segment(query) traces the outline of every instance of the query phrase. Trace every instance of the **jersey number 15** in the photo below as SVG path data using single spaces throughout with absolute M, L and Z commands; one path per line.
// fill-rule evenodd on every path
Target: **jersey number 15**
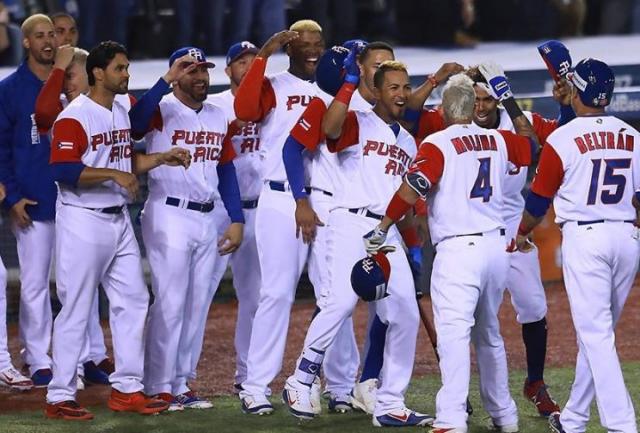
M 600 173 L 603 160 L 605 164 L 604 177 L 602 181 L 602 186 L 615 186 L 615 190 L 602 190 L 600 194 L 600 199 L 603 204 L 617 204 L 622 198 L 624 193 L 626 182 L 626 175 L 614 172 L 619 169 L 630 169 L 631 159 L 627 158 L 621 158 L 619 159 L 592 159 L 593 168 L 587 202 L 588 205 L 594 205 L 596 202 L 600 181 Z

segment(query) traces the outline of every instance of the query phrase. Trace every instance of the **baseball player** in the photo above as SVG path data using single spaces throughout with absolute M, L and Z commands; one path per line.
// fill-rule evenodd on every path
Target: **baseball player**
M 33 388 L 33 383 L 31 379 L 21 374 L 13 365 L 10 354 L 8 350 L 8 343 L 6 315 L 7 305 L 6 297 L 7 277 L 7 271 L 0 257 L 0 386 L 8 387 L 13 390 L 26 391 Z M 0 202 L 6 197 L 6 191 L 4 185 L 0 183 Z
M 247 360 L 247 377 L 239 394 L 243 412 L 260 415 L 273 412 L 273 407 L 266 396 L 268 386 L 281 369 L 291 308 L 297 284 L 308 255 L 308 245 L 300 238 L 296 238 L 296 228 L 294 216 L 295 203 L 291 195 L 282 159 L 282 149 L 287 135 L 316 92 L 316 88 L 310 81 L 314 77 L 316 65 L 324 50 L 324 42 L 320 26 L 312 20 L 302 20 L 293 24 L 288 31 L 278 32 L 261 48 L 237 90 L 234 105 L 236 116 L 241 121 L 261 122 L 260 137 L 261 179 L 263 183 L 256 214 L 255 232 L 261 275 L 260 296 L 252 328 Z M 289 57 L 289 69 L 265 79 L 264 73 L 268 57 L 284 46 Z M 314 284 L 317 291 L 320 285 Z
M 69 45 L 75 47 L 78 45 L 79 35 L 75 19 L 72 15 L 64 12 L 58 12 L 49 16 L 53 24 L 55 32 L 56 43 L 58 47 L 65 45 Z
M 292 131 L 283 151 L 285 166 L 290 184 L 296 186 L 292 189 L 296 203 L 296 223 L 306 241 L 314 240 L 311 248 L 325 251 L 323 236 L 319 236 L 324 230 L 319 225 L 328 220 L 329 206 L 321 206 L 326 200 L 318 194 L 313 194 L 313 187 L 332 191 L 341 187 L 342 183 L 338 178 L 340 170 L 337 156 L 327 151 L 320 127 L 323 117 L 332 96 L 320 91 L 318 98 L 313 99 Z M 357 369 L 358 355 L 339 343 L 339 336 L 327 352 L 323 366 L 327 380 L 327 388 L 331 394 L 329 407 L 343 411 L 350 410 L 352 405 L 370 414 L 374 412 L 379 373 L 382 366 L 386 327 L 375 313 L 375 304 L 371 304 L 372 308 L 368 328 L 365 360 L 359 382 L 355 384 L 351 393 L 350 405 L 343 403 L 345 396 L 340 393 L 340 385 L 348 382 L 349 376 L 336 385 L 330 383 L 331 375 L 326 372 L 336 364 L 352 364 Z M 373 77 L 379 65 L 386 60 L 393 60 L 393 48 L 384 42 L 372 42 L 367 44 L 363 41 L 353 40 L 345 42 L 342 46 L 362 49 L 358 56 L 358 61 L 360 80 L 350 104 L 351 108 L 367 111 L 371 109 L 375 101 L 373 90 Z M 342 65 L 347 51 L 340 47 L 334 47 L 324 54 L 320 61 L 316 74 L 316 80 L 320 88 L 335 96 L 341 84 L 343 71 Z M 302 173 L 303 161 L 301 157 L 303 149 L 314 155 L 311 165 L 311 177 L 312 193 L 309 201 L 304 190 L 304 176 L 294 173 L 297 165 L 297 173 Z M 339 351 L 344 359 L 342 363 L 327 363 L 336 344 L 343 348 Z M 411 236 L 407 235 L 409 230 L 400 230 L 405 243 L 411 248 Z M 343 326 L 352 327 L 350 317 Z M 444 67 L 438 72 L 448 74 Z
M 170 403 L 170 410 L 180 410 L 184 408 L 211 408 L 211 403 L 199 397 L 187 385 L 188 376 L 191 371 L 191 348 L 197 336 L 192 327 L 183 326 L 185 316 L 205 317 L 208 310 L 207 300 L 217 257 L 235 252 L 242 241 L 244 220 L 233 160 L 235 153 L 230 141 L 229 120 L 224 110 L 206 101 L 209 84 L 209 69 L 215 65 L 207 61 L 202 50 L 194 47 L 185 47 L 174 51 L 169 60 L 170 70 L 132 109 L 130 114 L 135 137 L 148 130 L 146 137 L 147 148 L 152 152 L 166 152 L 179 146 L 190 147 L 194 164 L 184 169 L 158 167 L 149 172 L 149 196 L 144 207 L 141 220 L 143 237 L 152 273 L 152 287 L 155 299 L 150 309 L 146 354 L 145 387 L 147 393 Z M 231 220 L 230 227 L 219 236 L 212 214 L 216 199 L 223 202 Z M 162 97 L 169 87 L 173 82 L 172 93 Z
M 144 396 L 142 380 L 144 361 L 144 333 L 149 297 L 143 278 L 139 249 L 133 231 L 126 204 L 137 192 L 138 184 L 134 173 L 144 173 L 160 165 L 189 165 L 191 155 L 184 149 L 176 148 L 164 153 L 133 155 L 130 134 L 131 128 L 127 110 L 114 99 L 116 94 L 126 94 L 129 80 L 127 52 L 123 46 L 111 41 L 101 43 L 90 51 L 86 66 L 90 88 L 89 93 L 75 98 L 59 116 L 53 127 L 51 153 L 51 168 L 59 188 L 56 221 L 56 277 L 58 294 L 62 307 L 55 321 L 53 336 L 53 377 L 48 387 L 46 417 L 73 420 L 90 420 L 94 415 L 76 403 L 76 370 L 82 347 L 78 342 L 83 341 L 97 285 L 102 283 L 109 300 L 116 369 L 110 376 L 112 391 L 107 405 L 114 411 L 130 411 L 149 415 L 166 410 L 169 403 Z
M 296 237 L 302 236 L 303 242 L 310 244 L 309 275 L 320 300 L 325 292 L 330 289 L 327 270 L 328 266 L 326 261 L 328 229 L 323 221 L 328 221 L 330 209 L 334 206 L 333 197 L 337 188 L 342 184 L 336 155 L 328 151 L 321 129 L 322 119 L 337 89 L 328 89 L 333 95 L 324 92 L 320 83 L 332 81 L 326 77 L 320 78 L 323 74 L 334 75 L 342 81 L 339 70 L 330 70 L 337 64 L 342 64 L 349 50 L 343 47 L 334 47 L 323 54 L 316 69 L 317 95 L 313 98 L 292 130 L 283 148 L 283 161 L 287 176 L 296 205 L 295 217 L 296 223 Z M 325 390 L 329 398 L 328 407 L 330 411 L 344 413 L 353 410 L 350 393 L 354 385 L 359 364 L 359 355 L 351 316 L 342 324 L 334 342 L 327 350 L 323 367 L 326 384 Z M 307 173 L 310 178 L 310 188 L 305 188 L 305 158 L 311 158 Z M 314 314 L 315 317 L 322 308 L 318 305 Z M 369 110 L 370 106 L 361 98 L 366 105 L 361 108 Z
M 635 412 L 625 384 L 615 346 L 614 330 L 635 278 L 640 257 L 640 247 L 636 228 L 640 182 L 640 149 L 636 146 L 640 133 L 622 120 L 605 114 L 605 107 L 610 104 L 615 82 L 614 74 L 604 62 L 589 58 L 579 62 L 566 77 L 571 84 L 571 104 L 577 117 L 548 136 L 518 230 L 517 246 L 524 254 L 532 251 L 527 236 L 542 219 L 552 201 L 562 233 L 563 275 L 578 341 L 578 352 L 575 377 L 569 399 L 561 413 L 552 414 L 548 420 L 554 432 L 585 432 L 589 418 L 591 404 L 595 396 L 602 426 L 609 432 L 637 432 Z
M 23 360 L 29 367 L 29 373 L 36 387 L 46 387 L 51 379 L 51 360 L 48 354 L 51 340 L 52 316 L 49 289 L 49 278 L 54 242 L 54 227 L 56 188 L 48 163 L 50 148 L 49 137 L 39 134 L 34 119 L 34 104 L 44 82 L 51 70 L 56 48 L 53 25 L 47 15 L 35 14 L 26 19 L 22 25 L 23 40 L 27 53 L 27 58 L 15 72 L 0 82 L 0 180 L 5 186 L 7 195 L 2 205 L 9 211 L 12 230 L 16 238 L 21 281 L 19 319 L 19 336 L 24 349 L 22 353 Z
M 370 111 L 347 111 L 359 78 L 355 49 L 345 60 L 346 79 L 323 118 L 322 125 L 330 151 L 339 152 L 342 186 L 335 191 L 334 208 L 329 214 L 327 245 L 327 265 L 329 272 L 329 287 L 318 302 L 320 310 L 309 327 L 302 352 L 293 375 L 288 378 L 283 393 L 283 399 L 293 416 L 308 420 L 315 416 L 310 399 L 310 388 L 322 364 L 326 350 L 331 344 L 345 319 L 351 315 L 358 298 L 350 286 L 350 274 L 354 263 L 366 253 L 359 239 L 382 219 L 381 212 L 415 156 L 416 148 L 414 138 L 397 123 L 402 118 L 406 101 L 411 91 L 408 74 L 403 64 L 393 61 L 383 62 L 374 76 L 376 106 Z M 391 296 L 378 302 L 377 313 L 388 326 L 381 386 L 377 394 L 377 402 L 373 418 L 374 426 L 398 426 L 425 425 L 434 419 L 428 415 L 420 414 L 406 408 L 403 395 L 411 377 L 417 332 L 418 314 L 412 277 L 407 259 L 400 247 L 400 236 L 395 228 L 391 234 L 392 244 L 399 249 L 387 255 L 394 269 L 388 286 Z
M 35 120 L 40 134 L 48 134 L 61 111 L 74 99 L 81 94 L 86 94 L 89 89 L 86 67 L 86 59 L 89 53 L 84 50 L 68 45 L 62 45 L 56 51 L 53 69 L 36 100 L 35 109 Z M 87 329 L 87 337 L 85 341 L 78 369 L 79 380 L 78 385 L 79 390 L 84 388 L 84 381 L 94 384 L 110 385 L 108 375 L 114 371 L 113 362 L 107 355 L 103 332 L 100 324 L 98 296 L 95 296 L 92 306 L 92 311 Z M 116 100 L 128 109 L 132 103 L 132 97 L 128 95 L 116 95 Z
M 230 261 L 233 277 L 233 284 L 238 302 L 238 312 L 234 340 L 236 355 L 236 368 L 232 390 L 237 394 L 242 390 L 241 384 L 246 378 L 246 364 L 253 320 L 257 307 L 260 285 L 260 272 L 255 235 L 255 218 L 259 195 L 262 188 L 259 151 L 260 147 L 259 123 L 237 121 L 233 106 L 238 87 L 258 51 L 257 47 L 249 41 L 242 41 L 232 45 L 227 52 L 225 72 L 230 80 L 230 88 L 223 92 L 209 96 L 209 101 L 223 109 L 229 119 L 233 119 L 239 130 L 230 140 L 237 156 L 234 160 L 245 222 L 243 241 L 240 247 L 233 254 L 221 256 L 217 259 L 210 289 L 209 298 L 205 305 L 210 305 Z M 194 325 L 198 331 L 198 336 L 194 345 L 189 349 L 192 353 L 190 379 L 195 379 L 197 366 L 201 352 L 207 318 L 205 313 Z M 230 225 L 230 220 L 223 205 L 213 211 L 219 233 L 223 231 Z
M 559 407 L 549 394 L 543 375 L 546 353 L 547 338 L 546 311 L 546 299 L 541 280 L 537 248 L 528 255 L 515 251 L 509 255 L 509 269 L 506 282 L 518 320 L 522 325 L 522 333 L 526 351 L 528 372 L 523 389 L 524 396 L 533 403 L 541 416 L 548 417 L 552 412 L 559 411 Z M 476 97 L 473 122 L 483 128 L 515 131 L 513 122 L 504 108 L 499 106 L 499 101 L 494 97 L 485 79 L 476 67 L 468 69 L 467 74 L 474 82 Z M 505 181 L 504 198 L 504 218 L 507 231 L 507 239 L 515 239 L 518 223 L 524 204 L 522 192 L 527 180 L 528 167 L 512 167 Z M 554 88 L 554 97 L 560 104 L 560 117 L 556 120 L 546 119 L 536 113 L 525 111 L 523 113 L 531 124 L 539 143 L 544 143 L 550 133 L 573 117 L 573 113 L 567 99 L 567 84 L 558 83 Z M 442 121 L 438 119 L 439 110 L 424 110 L 422 112 L 416 125 L 416 136 L 421 140 L 431 132 L 437 131 L 443 126 Z M 421 107 L 427 97 L 421 96 L 412 102 Z
M 504 180 L 509 169 L 509 162 L 519 166 L 530 165 L 532 150 L 537 144 L 534 139 L 503 131 L 488 130 L 472 124 L 475 96 L 472 81 L 462 73 L 450 78 L 443 92 L 442 108 L 445 122 L 449 125 L 445 130 L 428 136 L 421 144 L 419 154 L 401 186 L 391 200 L 381 223 L 364 236 L 367 251 L 373 252 L 382 246 L 393 223 L 401 218 L 420 196 L 427 197 L 430 233 L 437 250 L 431 281 L 431 291 L 442 378 L 442 386 L 436 397 L 436 416 L 433 433 L 467 432 L 466 400 L 470 379 L 470 341 L 474 343 L 481 380 L 481 398 L 498 431 L 518 432 L 517 408 L 509 393 L 506 357 L 497 317 L 508 266 L 504 222 L 502 218 Z M 512 96 L 505 78 L 498 65 L 482 65 L 482 70 L 521 133 L 527 133 L 526 120 Z

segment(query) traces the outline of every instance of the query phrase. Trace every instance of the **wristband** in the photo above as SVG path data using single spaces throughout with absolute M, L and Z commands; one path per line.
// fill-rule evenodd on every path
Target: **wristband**
M 351 83 L 345 82 L 341 87 L 337 94 L 336 93 L 335 100 L 336 100 L 345 104 L 345 105 L 349 105 L 352 96 L 356 89 L 355 85 Z

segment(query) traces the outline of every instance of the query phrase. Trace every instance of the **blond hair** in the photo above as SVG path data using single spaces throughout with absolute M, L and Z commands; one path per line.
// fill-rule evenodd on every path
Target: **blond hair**
M 70 66 L 74 64 L 75 63 L 77 63 L 81 65 L 86 65 L 86 61 L 89 54 L 87 50 L 81 49 L 83 48 L 74 47 L 74 53 Z
M 384 81 L 384 76 L 386 72 L 393 71 L 399 71 L 404 72 L 408 74 L 407 68 L 405 64 L 399 61 L 393 60 L 388 60 L 381 63 L 378 68 L 374 75 L 374 87 L 379 88 L 381 87 Z
M 469 121 L 472 119 L 475 102 L 475 98 L 474 81 L 463 72 L 450 77 L 444 88 L 442 96 L 442 108 L 446 119 L 451 123 Z
M 316 21 L 308 19 L 302 19 L 304 20 L 299 20 L 295 22 L 290 26 L 289 30 L 292 31 L 301 32 L 305 31 L 310 32 L 322 32 L 322 28 Z
M 53 23 L 51 19 L 47 15 L 41 14 L 35 14 L 30 16 L 22 23 L 21 28 L 23 37 L 28 38 L 34 30 L 37 25 L 41 23 L 49 23 L 53 28 Z

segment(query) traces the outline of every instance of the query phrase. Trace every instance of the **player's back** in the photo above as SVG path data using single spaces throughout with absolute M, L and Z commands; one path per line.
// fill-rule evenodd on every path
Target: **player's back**
M 434 244 L 453 236 L 485 232 L 504 227 L 503 215 L 503 183 L 508 171 L 508 153 L 504 138 L 499 131 L 481 128 L 473 124 L 452 125 L 444 130 L 428 136 L 423 142 L 421 147 L 428 143 L 435 145 L 441 152 L 444 160 L 441 178 L 428 196 L 429 212 L 429 227 Z
M 559 158 L 563 175 L 561 183 L 554 201 L 554 209 L 556 213 L 556 222 L 607 220 L 618 221 L 635 220 L 636 213 L 632 203 L 632 196 L 640 186 L 640 151 L 637 146 L 640 142 L 640 133 L 623 121 L 612 116 L 603 115 L 578 117 L 554 132 L 547 138 L 547 142 L 553 149 Z

